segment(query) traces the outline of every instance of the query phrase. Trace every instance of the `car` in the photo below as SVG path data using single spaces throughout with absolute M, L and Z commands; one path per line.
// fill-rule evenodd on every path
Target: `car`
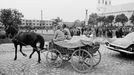
M 134 32 L 130 32 L 132 33 L 129 33 L 125 36 L 122 38 L 120 38 L 112 39 L 111 43 L 110 41 L 105 42 L 106 47 L 111 50 L 119 52 L 124 55 L 128 54 L 126 55 L 130 54 L 128 55 L 134 55 Z

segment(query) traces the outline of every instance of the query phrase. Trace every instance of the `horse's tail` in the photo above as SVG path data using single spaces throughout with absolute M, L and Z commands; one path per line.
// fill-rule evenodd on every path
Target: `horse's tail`
M 44 39 L 41 35 L 36 36 L 38 37 L 38 40 L 40 44 L 39 48 L 42 50 L 44 49 L 45 40 Z

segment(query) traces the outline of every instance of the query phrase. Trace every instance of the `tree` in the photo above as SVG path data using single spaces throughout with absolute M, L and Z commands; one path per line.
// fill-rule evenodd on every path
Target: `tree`
M 0 16 L 0 22 L 4 25 L 5 29 L 10 26 L 12 26 L 16 28 L 18 28 L 18 25 L 21 25 L 21 18 L 25 16 L 21 15 L 23 14 L 18 11 L 19 10 L 13 9 L 1 9 L 0 12 L 1 13 Z
M 85 27 L 85 21 L 81 21 L 81 26 L 79 27 L 83 27 L 81 28 Z
M 89 16 L 88 24 L 93 25 L 97 25 L 97 21 L 98 15 L 95 13 L 93 13 L 90 15 Z
M 55 18 L 57 19 L 53 19 L 53 25 L 58 25 L 61 21 L 62 23 L 62 19 L 59 17 Z
M 134 15 L 132 15 L 129 19 L 134 26 Z
M 99 22 L 104 23 L 101 25 L 105 25 L 106 17 L 104 16 L 100 16 L 97 18 L 97 22 Z
M 124 25 L 128 20 L 127 16 L 124 14 L 119 14 L 121 15 L 117 15 L 115 19 L 115 22 L 119 22 L 122 23 L 123 27 Z
M 81 25 L 81 21 L 79 20 L 75 20 L 74 23 L 73 27 L 80 27 Z
M 112 26 L 112 23 L 114 19 L 114 15 L 110 15 L 106 17 L 105 20 L 106 23 L 110 23 Z

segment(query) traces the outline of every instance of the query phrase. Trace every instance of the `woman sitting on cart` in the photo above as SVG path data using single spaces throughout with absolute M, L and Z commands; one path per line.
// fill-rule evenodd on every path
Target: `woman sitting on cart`
M 63 29 L 61 25 L 58 25 L 56 28 L 56 30 L 54 34 L 53 41 L 55 42 L 60 41 L 64 41 L 66 39 L 64 34 Z

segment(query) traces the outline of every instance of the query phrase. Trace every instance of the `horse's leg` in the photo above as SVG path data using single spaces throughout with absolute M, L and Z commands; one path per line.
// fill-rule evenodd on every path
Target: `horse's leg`
M 17 58 L 17 44 L 14 44 L 15 50 L 15 56 L 14 60 L 18 59 Z
M 20 45 L 20 51 L 22 54 L 22 55 L 26 57 L 27 55 L 26 54 L 22 52 L 22 45 Z
M 31 58 L 34 52 L 37 51 L 38 55 L 38 62 L 39 64 L 41 60 L 40 55 L 40 51 L 37 50 L 37 47 L 33 47 L 33 51 L 30 55 L 29 58 Z M 35 50 L 35 48 L 36 48 L 36 49 Z
M 33 48 L 33 50 L 29 57 L 29 60 L 31 58 L 33 54 L 33 53 L 37 50 Z
M 38 62 L 39 64 L 41 60 L 40 56 L 40 52 L 41 51 L 37 50 L 38 56 Z

